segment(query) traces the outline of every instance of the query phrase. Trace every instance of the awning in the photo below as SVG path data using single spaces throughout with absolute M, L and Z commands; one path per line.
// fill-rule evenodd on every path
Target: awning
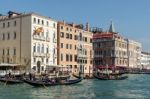
M 4 63 L 0 63 L 0 67 L 14 67 L 21 66 L 21 64 L 14 64 Z
M 108 68 L 109 69 L 115 68 L 115 66 L 96 66 L 96 68 L 100 69 L 104 69 Z

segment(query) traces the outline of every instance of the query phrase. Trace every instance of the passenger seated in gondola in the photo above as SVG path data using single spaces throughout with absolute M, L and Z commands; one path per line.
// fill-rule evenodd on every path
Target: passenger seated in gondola
M 8 77 L 11 78 L 11 72 L 9 72 Z
M 52 79 L 52 83 L 55 83 L 56 82 L 55 79 Z

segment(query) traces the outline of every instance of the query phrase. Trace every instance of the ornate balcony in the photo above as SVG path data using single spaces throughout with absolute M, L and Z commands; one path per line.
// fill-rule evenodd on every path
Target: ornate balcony
M 37 35 L 33 35 L 33 39 L 36 40 L 40 40 L 45 41 L 45 37 Z

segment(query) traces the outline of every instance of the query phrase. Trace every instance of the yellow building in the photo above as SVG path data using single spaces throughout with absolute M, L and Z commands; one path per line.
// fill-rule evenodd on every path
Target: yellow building
M 88 23 L 86 24 L 86 28 L 84 28 L 82 24 L 78 25 L 71 23 L 71 24 L 63 22 L 58 22 L 58 28 L 57 26 L 58 32 L 57 39 L 58 57 L 57 62 L 58 60 L 58 65 L 61 65 L 63 67 L 68 67 L 68 71 L 69 71 L 73 73 L 79 73 L 81 71 L 84 76 L 92 76 L 93 67 L 92 62 L 92 32 L 90 32 L 90 28 Z M 69 69 L 70 68 L 72 69 Z

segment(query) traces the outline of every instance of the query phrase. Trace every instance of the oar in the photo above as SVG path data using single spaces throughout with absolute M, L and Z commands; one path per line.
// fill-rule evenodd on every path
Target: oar
M 43 84 L 41 85 L 43 85 L 45 89 L 49 89 Z
M 8 81 L 7 79 L 6 82 L 3 84 L 6 86 Z

